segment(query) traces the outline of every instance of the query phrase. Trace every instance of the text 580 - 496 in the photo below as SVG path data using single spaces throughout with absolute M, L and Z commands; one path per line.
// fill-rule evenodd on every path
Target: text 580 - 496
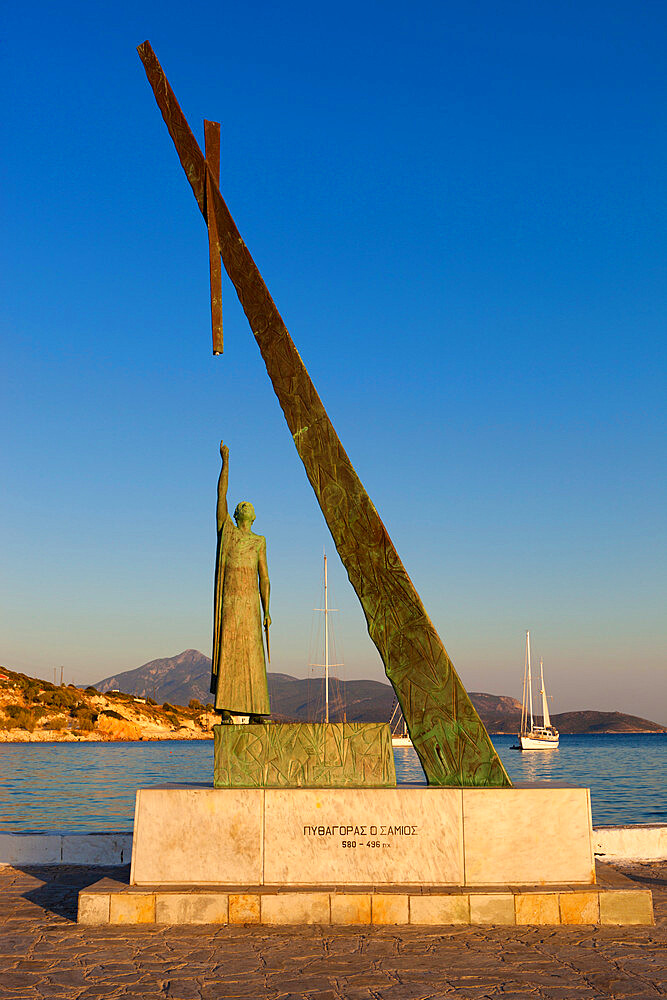
M 379 841 L 372 841 L 362 842 L 343 840 L 341 843 L 343 848 L 349 848 L 364 847 L 372 848 L 389 847 L 389 843 L 382 843 Z

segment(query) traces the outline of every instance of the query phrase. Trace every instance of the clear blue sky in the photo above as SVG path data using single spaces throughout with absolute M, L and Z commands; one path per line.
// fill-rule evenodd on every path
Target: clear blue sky
M 318 606 L 321 550 L 327 542 L 347 676 L 383 676 L 357 602 L 340 567 L 249 329 L 228 282 L 224 288 L 225 355 L 211 357 L 206 232 L 134 48 L 149 38 L 197 135 L 204 116 L 222 122 L 222 191 L 352 458 L 468 689 L 519 696 L 525 628 L 532 628 L 535 656 L 544 655 L 556 711 L 590 707 L 629 711 L 665 722 L 665 435 L 667 7 L 659 2 L 456 3 L 450 2 L 228 3 L 65 3 L 7 7 L 0 42 L 3 103 L 2 394 L 3 431 L 1 663 L 41 676 L 63 663 L 68 679 L 87 682 L 190 647 L 210 651 L 215 489 L 221 436 L 231 448 L 230 500 L 252 499 L 258 514 L 255 530 L 267 536 L 273 588 L 272 668 L 304 675 L 313 606 Z

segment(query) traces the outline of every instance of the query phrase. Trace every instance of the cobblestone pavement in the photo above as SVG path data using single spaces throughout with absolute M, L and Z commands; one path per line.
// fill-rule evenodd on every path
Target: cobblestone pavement
M 511 998 L 557 1000 L 664 996 L 667 992 L 665 958 L 667 939 L 667 863 L 626 866 L 620 870 L 654 892 L 656 927 L 514 927 L 370 928 L 162 927 L 79 927 L 75 922 L 78 890 L 106 876 L 117 877 L 120 870 L 69 866 L 0 868 L 0 1000 L 40 1000 L 45 997 L 78 1000 L 118 997 L 175 1000 L 213 1000 L 236 997 L 287 1000 L 424 1000 L 434 998 Z

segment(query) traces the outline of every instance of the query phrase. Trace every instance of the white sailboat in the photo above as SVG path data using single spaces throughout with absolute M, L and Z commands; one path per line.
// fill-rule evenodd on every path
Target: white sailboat
M 542 726 L 535 726 L 533 715 L 532 686 L 530 648 L 530 634 L 527 630 L 526 639 L 521 725 L 518 736 L 521 750 L 536 750 L 557 749 L 559 744 L 559 732 L 551 725 L 543 674 L 543 661 L 540 657 L 540 672 L 543 722 Z
M 392 747 L 412 747 L 413 745 L 407 727 L 407 725 L 400 709 L 398 701 L 394 708 L 390 721 L 390 725 L 392 736 Z

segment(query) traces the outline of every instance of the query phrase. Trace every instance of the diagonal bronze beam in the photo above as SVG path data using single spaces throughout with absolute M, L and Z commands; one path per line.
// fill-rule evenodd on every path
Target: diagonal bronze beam
M 294 441 L 349 578 L 362 605 L 370 635 L 379 652 L 402 709 L 414 745 L 430 784 L 460 786 L 508 786 L 512 784 L 435 630 L 377 512 L 349 460 L 280 315 L 209 171 L 210 199 L 216 218 L 221 258 L 248 319 Z M 149 81 L 202 214 L 206 220 L 207 169 L 205 159 L 191 131 L 149 42 L 137 47 Z

